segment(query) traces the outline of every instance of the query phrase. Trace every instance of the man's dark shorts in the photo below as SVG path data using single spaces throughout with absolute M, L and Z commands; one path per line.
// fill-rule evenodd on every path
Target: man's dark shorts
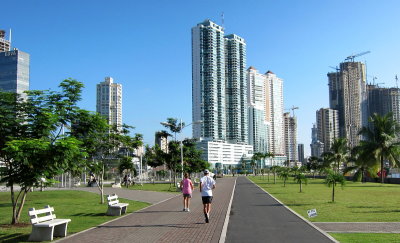
M 212 202 L 213 197 L 211 196 L 202 196 L 202 200 L 203 204 L 208 204 Z

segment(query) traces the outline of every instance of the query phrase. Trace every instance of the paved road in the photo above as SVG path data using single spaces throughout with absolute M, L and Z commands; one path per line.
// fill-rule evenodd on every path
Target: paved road
M 210 223 L 205 224 L 202 208 L 202 204 L 200 194 L 197 189 L 193 194 L 190 208 L 192 212 L 182 212 L 182 196 L 177 196 L 142 210 L 117 219 L 111 222 L 96 227 L 84 232 L 76 234 L 59 241 L 62 242 L 83 242 L 87 243 L 92 242 L 112 242 L 116 243 L 131 242 L 175 242 L 219 242 L 222 232 L 224 223 L 236 178 L 231 178 L 217 179 L 217 186 L 214 192 L 214 197 L 212 209 L 210 217 Z M 74 224 L 80 222 L 70 222 Z
M 227 234 L 226 242 L 232 243 L 239 242 L 256 242 L 303 243 L 320 243 L 335 242 L 287 209 L 245 177 L 238 177 L 234 194 Z

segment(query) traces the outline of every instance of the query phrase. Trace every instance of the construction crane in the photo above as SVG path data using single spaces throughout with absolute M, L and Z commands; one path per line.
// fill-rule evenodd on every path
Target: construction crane
M 286 110 L 292 110 L 292 115 L 294 118 L 294 111 L 295 109 L 299 109 L 299 107 L 292 106 L 291 108 L 285 109 Z
M 331 68 L 335 70 L 337 71 L 335 72 L 339 72 L 340 70 L 341 69 L 336 66 L 337 67 L 328 66 Z
M 370 51 L 367 51 L 353 55 L 348 56 L 345 60 L 346 61 L 354 62 L 354 58 L 357 57 L 370 53 Z

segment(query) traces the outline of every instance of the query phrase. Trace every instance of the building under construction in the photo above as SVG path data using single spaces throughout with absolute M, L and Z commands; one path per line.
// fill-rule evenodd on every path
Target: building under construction
M 6 40 L 6 35 L 5 37 L 6 32 L 4 30 L 0 30 L 0 52 L 3 52 L 10 51 L 11 46 L 11 42 L 10 40 Z
M 337 68 L 336 72 L 332 72 L 327 74 L 329 81 L 329 98 L 330 108 L 338 111 L 339 121 L 339 136 L 348 139 L 348 144 L 351 148 L 358 145 L 361 138 L 359 134 L 360 129 L 367 124 L 367 119 L 368 115 L 367 112 L 366 75 L 365 64 L 360 62 L 354 62 L 354 57 L 359 56 L 359 55 L 348 57 L 344 62 L 340 64 L 340 68 Z

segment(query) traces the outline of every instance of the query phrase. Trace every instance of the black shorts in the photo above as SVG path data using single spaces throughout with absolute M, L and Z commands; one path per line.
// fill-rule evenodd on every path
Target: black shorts
M 203 204 L 208 204 L 212 203 L 212 201 L 213 197 L 211 196 L 202 196 L 202 200 Z

